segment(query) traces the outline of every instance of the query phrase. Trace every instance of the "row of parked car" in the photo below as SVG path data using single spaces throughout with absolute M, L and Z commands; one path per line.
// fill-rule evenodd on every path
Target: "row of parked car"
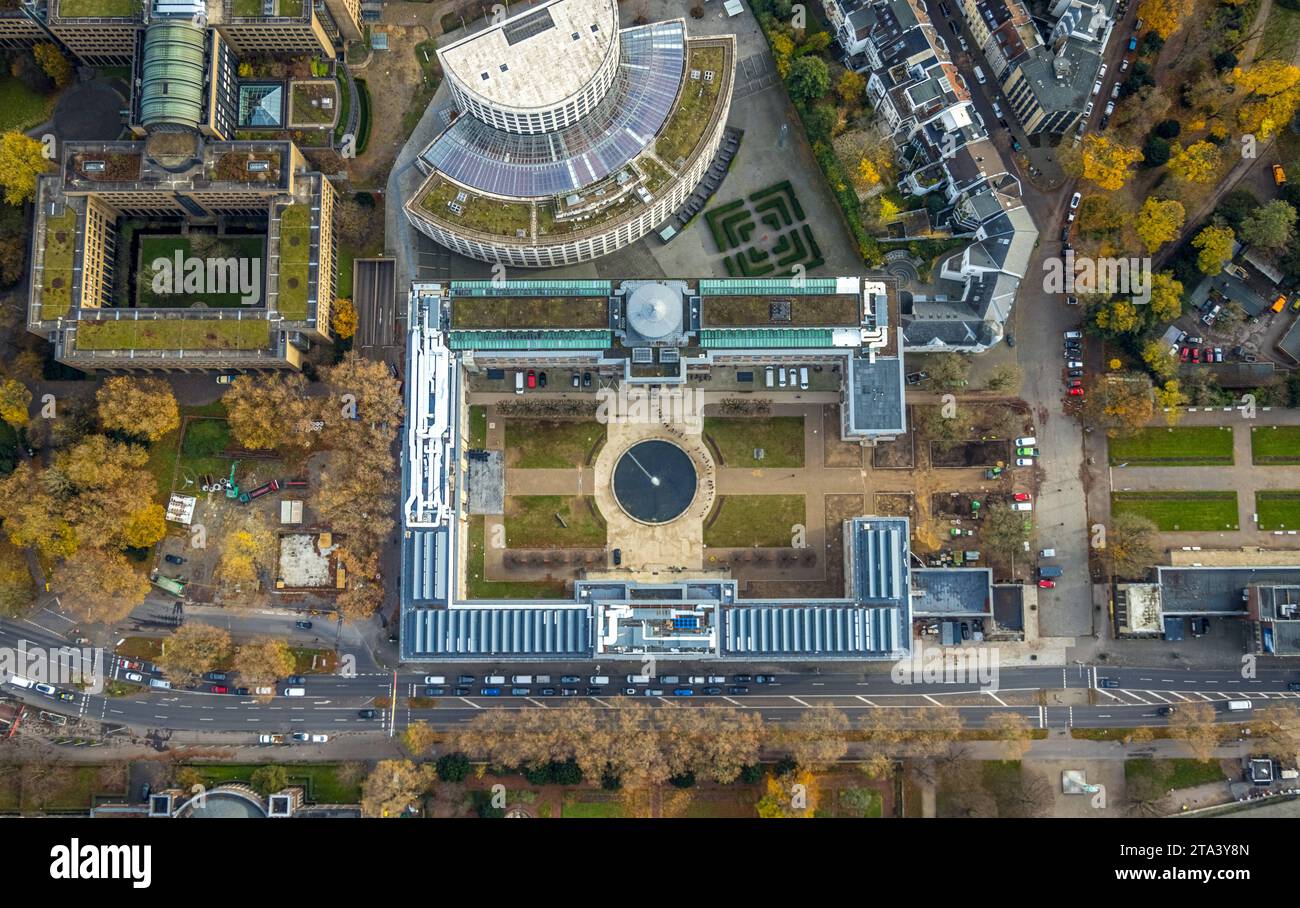
M 697 685 L 704 696 L 749 693 L 749 682 L 768 685 L 777 683 L 775 676 L 768 674 L 753 675 L 741 674 L 733 677 L 729 686 L 727 677 L 721 675 L 699 676 L 669 676 L 627 675 L 621 693 L 625 695 L 664 696 L 667 688 L 671 687 L 673 696 L 694 696 Z M 558 686 L 552 686 L 550 675 L 513 675 L 508 679 L 502 675 L 484 676 L 483 685 L 478 688 L 477 696 L 493 697 L 505 695 L 514 696 L 580 696 L 581 676 L 565 675 L 558 678 Z M 446 676 L 430 675 L 423 678 L 423 695 L 427 697 L 454 696 L 473 696 L 478 677 L 466 674 L 457 676 L 455 686 L 448 685 Z M 581 689 L 582 696 L 603 696 L 611 682 L 610 676 L 592 675 Z

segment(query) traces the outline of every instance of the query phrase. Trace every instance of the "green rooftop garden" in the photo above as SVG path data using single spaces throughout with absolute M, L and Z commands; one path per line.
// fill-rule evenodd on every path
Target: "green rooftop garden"
M 236 18 L 265 18 L 262 0 L 233 0 L 232 15 Z M 301 17 L 303 10 L 302 0 L 279 0 L 276 10 L 275 15 L 279 17 L 296 18 Z
M 452 327 L 458 329 L 570 328 L 583 329 L 607 328 L 608 318 L 605 297 L 567 297 L 456 297 L 452 306 Z
M 531 229 L 531 203 L 507 202 L 482 196 L 465 190 L 453 183 L 438 178 L 430 187 L 420 205 L 437 218 L 488 234 L 513 238 L 517 237 L 519 229 L 529 233 Z M 456 214 L 447 204 L 456 201 L 460 193 L 465 193 L 466 199 L 459 203 L 463 209 L 462 214 Z
M 674 165 L 679 159 L 687 159 L 698 144 L 710 121 L 713 108 L 717 100 L 719 89 L 726 75 L 723 70 L 725 59 L 725 48 L 718 46 L 706 46 L 692 49 L 688 57 L 686 78 L 677 102 L 656 142 L 655 151 L 659 158 Z M 707 71 L 715 72 L 713 81 L 705 82 L 702 74 Z M 691 70 L 699 70 L 702 78 L 695 80 L 690 78 Z
M 278 310 L 286 320 L 301 321 L 307 318 L 307 295 L 309 280 L 309 264 L 311 244 L 311 210 L 306 204 L 294 204 L 285 209 L 280 217 Z
M 266 348 L 270 345 L 269 321 L 265 319 L 159 319 L 155 320 L 117 319 L 98 321 L 79 321 L 76 332 L 76 349 L 83 351 L 136 349 L 141 350 L 252 350 Z
M 132 18 L 140 15 L 142 6 L 141 0 L 58 0 L 58 16 L 65 18 Z
M 62 215 L 46 217 L 46 225 L 41 303 L 41 320 L 50 320 L 67 315 L 71 305 L 74 256 L 78 216 L 76 211 L 69 208 Z
M 702 318 L 704 326 L 767 326 L 790 327 L 854 326 L 860 323 L 860 312 L 857 298 L 849 295 L 809 295 L 784 297 L 772 296 L 710 296 L 705 298 L 702 305 Z M 786 321 L 773 320 L 771 307 L 778 302 L 790 306 L 790 319 Z
M 272 151 L 263 151 L 251 152 L 240 151 L 223 153 L 213 164 L 212 179 L 220 181 L 243 182 L 258 182 L 279 183 L 281 175 L 281 153 Z M 250 162 L 265 162 L 269 165 L 267 169 L 254 171 L 249 169 Z
M 636 162 L 636 166 L 643 174 L 645 187 L 652 195 L 671 178 L 669 172 L 651 157 L 644 156 Z
M 321 128 L 332 127 L 339 112 L 339 93 L 337 85 L 331 81 L 314 81 L 312 82 L 294 82 L 292 86 L 290 120 L 290 126 L 303 126 L 311 128 Z M 328 107 L 323 103 L 325 99 L 331 99 Z

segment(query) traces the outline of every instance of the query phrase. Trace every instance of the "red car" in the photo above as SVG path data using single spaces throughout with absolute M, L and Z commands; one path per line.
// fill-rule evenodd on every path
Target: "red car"
M 527 374 L 527 386 L 529 389 L 533 389 L 537 387 L 537 378 L 535 370 L 529 370 Z
M 1201 357 L 1200 349 L 1194 347 L 1191 351 L 1191 362 L 1196 364 L 1200 363 L 1200 355 Z
M 1018 502 L 1023 502 L 1031 500 L 1031 496 L 1027 493 L 1022 492 L 1014 493 L 1014 500 Z
M 1213 348 L 1209 347 L 1205 347 L 1202 351 L 1204 362 L 1209 363 L 1214 363 L 1214 355 Z
M 1083 387 L 1072 387 L 1069 389 L 1069 396 L 1083 396 L 1084 392 Z
M 228 687 L 223 685 L 214 685 L 210 688 L 210 692 L 216 694 L 227 694 L 229 691 Z
M 122 659 L 120 662 L 121 666 L 124 670 L 135 671 L 141 670 L 142 666 L 140 662 L 132 660 Z
M 1038 581 L 1038 587 L 1046 589 L 1052 589 L 1056 587 L 1055 581 L 1050 579 L 1042 579 Z
M 1074 388 L 1080 388 L 1084 386 L 1081 380 L 1076 379 L 1069 382 L 1069 387 Z
M 1190 352 L 1189 348 L 1186 346 L 1182 346 L 1180 353 L 1180 358 L 1182 362 L 1187 362 L 1189 358 Z

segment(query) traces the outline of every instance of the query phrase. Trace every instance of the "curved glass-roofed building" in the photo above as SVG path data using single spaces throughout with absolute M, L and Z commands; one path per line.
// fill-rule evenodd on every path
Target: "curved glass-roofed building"
M 178 129 L 197 130 L 204 120 L 204 101 L 208 86 L 205 76 L 207 55 L 205 30 L 185 20 L 163 20 L 150 25 L 144 37 L 139 94 L 140 124 L 147 129 Z
M 552 0 L 438 51 L 460 115 L 422 151 L 416 163 L 428 177 L 404 207 L 412 225 L 439 243 L 474 259 L 520 266 L 547 267 L 589 260 L 635 242 L 677 210 L 700 182 L 722 140 L 731 99 L 734 67 L 733 36 L 690 39 L 683 19 L 617 30 L 617 10 L 612 0 Z

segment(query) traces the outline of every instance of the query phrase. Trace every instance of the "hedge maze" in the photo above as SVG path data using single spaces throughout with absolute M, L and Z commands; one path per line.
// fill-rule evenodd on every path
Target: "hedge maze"
M 725 255 L 724 264 L 729 275 L 735 277 L 787 276 L 793 274 L 797 264 L 809 270 L 825 263 L 809 223 L 805 222 L 806 215 L 789 181 L 783 181 L 753 193 L 746 199 L 738 199 L 705 212 L 705 219 L 718 250 Z

